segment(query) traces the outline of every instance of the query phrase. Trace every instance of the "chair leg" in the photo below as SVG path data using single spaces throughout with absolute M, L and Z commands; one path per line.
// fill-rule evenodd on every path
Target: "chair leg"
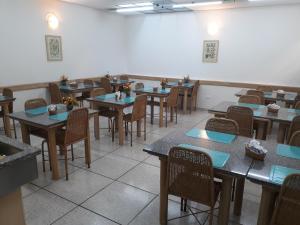
M 182 197 L 181 199 L 181 207 L 180 208 L 182 212 L 183 210 L 183 205 L 184 201 Z
M 187 212 L 187 199 L 184 199 L 184 212 Z
M 146 115 L 144 118 L 144 141 L 146 141 Z
M 166 105 L 165 110 L 165 125 L 167 128 L 168 122 L 168 108 Z
M 42 144 L 41 148 L 42 146 L 41 150 L 42 154 L 42 160 L 43 172 L 45 172 L 45 162 L 44 149 L 44 145 L 45 141 L 43 141 Z
M 63 147 L 64 155 L 65 166 L 65 170 L 66 180 L 68 180 L 68 165 L 67 152 L 67 148 L 65 147 Z
M 131 122 L 131 129 L 130 133 L 131 137 L 131 141 L 130 142 L 132 148 L 132 139 L 133 133 L 132 135 L 133 131 L 133 122 Z
M 212 225 L 213 223 L 213 219 L 214 215 L 213 217 L 214 212 L 214 208 L 212 206 L 210 212 L 209 218 L 210 216 L 209 221 L 209 225 Z
M 112 142 L 114 142 L 114 141 L 115 136 L 114 138 L 115 134 L 114 136 L 115 128 L 115 124 L 114 126 L 115 120 L 113 119 L 111 120 L 112 122 L 111 130 L 112 134 Z
M 176 125 L 178 121 L 178 106 L 175 107 L 176 113 L 175 111 L 176 115 Z
M 236 179 L 233 179 L 232 189 L 231 200 L 234 201 L 235 197 L 236 181 Z
M 73 144 L 71 144 L 71 149 L 72 161 L 74 161 L 74 157 Z
M 16 130 L 15 120 L 13 118 L 13 126 L 15 139 L 17 139 L 17 135 Z
M 48 155 L 49 161 L 50 172 L 51 171 L 52 171 L 51 159 L 49 151 L 49 144 L 47 140 Z
M 193 100 L 191 96 L 190 98 L 190 115 L 192 113 L 193 103 L 193 101 L 191 100 Z

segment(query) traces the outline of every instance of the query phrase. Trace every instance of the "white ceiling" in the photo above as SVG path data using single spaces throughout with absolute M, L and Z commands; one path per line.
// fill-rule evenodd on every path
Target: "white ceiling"
M 136 3 L 145 2 L 149 2 L 149 1 L 161 4 L 176 3 L 185 3 L 198 2 L 217 1 L 215 0 L 61 0 L 63 1 L 71 3 L 78 4 L 93 8 L 100 9 L 112 9 L 117 7 L 117 5 L 121 4 Z M 220 6 L 207 7 L 193 8 L 195 10 L 223 8 L 249 7 L 254 6 L 276 5 L 281 4 L 291 4 L 300 3 L 300 0 L 263 0 L 252 2 L 247 1 L 249 0 L 224 0 L 225 3 Z

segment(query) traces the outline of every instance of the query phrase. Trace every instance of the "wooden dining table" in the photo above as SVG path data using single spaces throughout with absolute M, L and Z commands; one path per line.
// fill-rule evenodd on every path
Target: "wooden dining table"
M 11 133 L 11 129 L 10 120 L 8 116 L 9 114 L 9 104 L 15 101 L 16 98 L 9 97 L 1 95 L 0 96 L 0 105 L 2 109 L 3 113 L 4 127 L 5 135 L 9 137 L 12 137 Z
M 252 139 L 240 136 L 236 136 L 232 143 L 221 143 L 206 139 L 187 136 L 188 129 L 179 129 L 158 140 L 150 145 L 146 145 L 143 150 L 152 155 L 159 157 L 160 161 L 160 225 L 167 225 L 168 194 L 167 179 L 167 166 L 169 150 L 173 147 L 185 144 L 205 148 L 209 150 L 215 150 L 230 154 L 230 156 L 225 166 L 218 168 L 214 168 L 215 177 L 222 179 L 222 190 L 220 200 L 219 214 L 218 221 L 218 225 L 227 225 L 229 220 L 230 204 L 233 178 L 237 180 L 235 203 L 234 204 L 234 214 L 238 216 L 241 215 L 245 179 L 250 168 L 253 162 L 253 160 L 245 155 L 245 143 L 249 142 Z M 268 149 L 274 146 L 268 142 L 263 141 L 262 144 Z
M 297 148 L 286 145 L 278 144 L 277 146 L 276 144 L 271 147 L 266 147 L 268 152 L 264 161 L 254 161 L 252 166 L 248 173 L 247 178 L 252 182 L 261 186 L 262 188 L 262 192 L 260 204 L 258 220 L 256 225 L 269 225 L 271 220 L 272 215 L 274 211 L 276 198 L 280 190 L 282 183 L 286 176 L 292 173 L 300 173 L 300 148 Z M 297 153 L 298 157 L 299 158 L 291 157 L 294 154 L 288 155 L 291 152 Z M 284 155 L 281 154 L 284 153 Z
M 96 88 L 100 88 L 101 86 L 100 84 L 96 83 L 95 83 L 92 85 L 88 85 L 81 82 L 82 83 L 77 83 L 73 85 L 68 84 L 66 85 L 60 85 L 59 87 L 61 92 L 66 93 L 64 94 L 74 95 L 78 93 L 89 92 Z
M 18 120 L 21 126 L 22 136 L 23 143 L 30 144 L 30 134 L 29 127 L 44 129 L 47 133 L 47 139 L 49 148 L 49 152 L 51 160 L 52 172 L 52 179 L 57 180 L 60 178 L 57 159 L 56 138 L 56 130 L 66 125 L 68 114 L 68 112 L 65 105 L 59 104 L 57 106 L 58 110 L 56 115 L 50 116 L 48 112 L 48 107 L 42 107 L 26 111 L 22 111 L 9 114 L 9 117 L 13 119 Z M 96 139 L 99 139 L 99 122 L 98 111 L 90 109 L 88 109 L 90 118 L 94 117 L 94 122 L 95 126 L 94 128 L 94 132 Z M 90 149 L 90 137 L 88 134 L 88 139 L 85 141 L 86 149 Z M 86 152 L 88 161 L 91 161 L 90 154 L 90 150 Z
M 290 124 L 294 117 L 300 115 L 300 110 L 293 109 L 281 107 L 278 113 L 269 113 L 267 107 L 263 105 L 251 104 L 232 102 L 228 101 L 224 101 L 213 107 L 208 110 L 208 112 L 215 114 L 216 113 L 226 113 L 228 108 L 229 107 L 233 105 L 238 105 L 248 107 L 253 109 L 254 113 L 254 117 L 259 119 L 259 118 L 271 120 L 273 122 L 278 122 L 279 124 L 279 129 L 277 137 L 277 142 L 280 143 L 284 143 L 285 138 L 288 132 L 288 127 L 289 129 Z
M 113 88 L 114 91 L 118 91 L 120 88 L 121 87 L 125 85 L 129 85 L 133 83 L 135 83 L 135 81 L 131 80 L 122 80 L 118 79 L 116 80 L 111 80 L 110 83 Z

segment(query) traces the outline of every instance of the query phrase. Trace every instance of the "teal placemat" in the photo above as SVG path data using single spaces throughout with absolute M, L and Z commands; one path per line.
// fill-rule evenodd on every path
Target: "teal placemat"
M 252 112 L 255 114 L 252 114 L 256 117 L 258 117 L 262 115 L 262 113 L 263 112 L 259 111 L 256 110 Z
M 178 82 L 168 82 L 167 85 L 172 86 L 177 86 L 178 84 Z
M 5 96 L 0 95 L 0 100 L 5 100 Z
M 293 146 L 281 144 L 278 144 L 277 147 L 277 154 L 281 156 L 297 159 L 299 159 L 300 161 L 300 147 Z
M 29 109 L 31 110 L 27 110 L 24 112 L 34 115 L 40 115 L 48 112 L 48 107 L 38 107 L 40 108 Z
M 191 87 L 195 84 L 189 83 L 183 83 L 183 86 L 187 87 Z
M 252 109 L 262 109 L 266 107 L 263 105 L 255 104 L 243 103 L 239 103 L 236 105 L 241 106 L 248 107 Z
M 113 93 L 111 94 L 107 94 L 99 96 L 96 97 L 96 99 L 100 100 L 104 100 L 108 99 L 115 98 L 115 94 Z
M 65 112 L 61 113 L 57 113 L 59 114 L 49 116 L 49 119 L 61 121 L 63 121 L 67 120 L 68 116 L 68 112 Z
M 264 92 L 264 96 L 267 97 L 272 97 L 273 95 L 273 93 L 271 92 Z
M 159 92 L 165 94 L 170 93 L 170 89 L 168 88 L 164 89 L 163 91 L 163 89 L 159 89 Z
M 210 150 L 205 148 L 194 146 L 187 144 L 180 144 L 179 147 L 182 147 L 190 149 L 197 150 L 207 153 L 211 158 L 213 163 L 213 166 L 216 168 L 221 168 L 225 166 L 230 157 L 230 154 L 227 153 L 214 150 Z
M 134 102 L 135 101 L 135 97 L 127 97 L 122 99 L 119 101 L 125 104 L 129 104 Z
M 290 113 L 293 113 L 297 115 L 300 115 L 300 110 L 298 109 L 288 109 L 289 114 Z
M 300 174 L 300 170 L 298 170 L 286 167 L 276 165 L 272 165 L 269 177 L 269 179 L 272 183 L 281 184 L 282 184 L 284 180 L 288 175 L 293 174 Z
M 288 115 L 288 120 L 291 121 L 293 120 L 296 115 Z
M 236 135 L 229 134 L 217 132 L 194 128 L 192 129 L 186 133 L 187 136 L 195 138 L 207 139 L 208 140 L 221 143 L 228 144 L 232 143 L 236 136 Z

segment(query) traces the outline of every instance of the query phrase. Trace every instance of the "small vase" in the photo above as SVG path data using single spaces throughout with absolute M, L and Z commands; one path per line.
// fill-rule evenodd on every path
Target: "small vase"
M 73 109 L 73 105 L 71 104 L 69 104 L 66 106 L 68 111 L 71 111 Z
M 166 85 L 162 85 L 162 90 L 165 90 L 166 89 Z

